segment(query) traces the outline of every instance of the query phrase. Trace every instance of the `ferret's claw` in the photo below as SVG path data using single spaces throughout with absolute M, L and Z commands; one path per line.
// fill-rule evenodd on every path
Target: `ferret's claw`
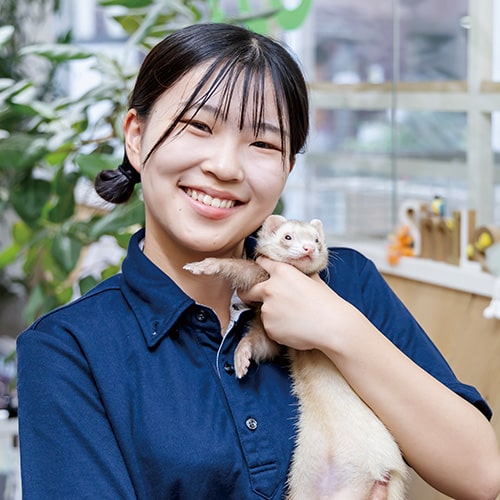
M 251 343 L 242 339 L 235 351 L 234 358 L 234 364 L 236 376 L 239 379 L 243 378 L 248 372 L 252 355 Z
M 207 258 L 201 261 L 189 263 L 184 265 L 182 268 L 196 275 L 206 274 L 207 275 L 216 274 L 219 270 L 219 264 L 218 259 L 214 258 Z
M 199 267 L 197 262 L 193 262 L 195 263 L 189 263 L 183 266 L 183 269 L 188 271 L 195 275 L 200 274 L 202 274 L 202 270 Z

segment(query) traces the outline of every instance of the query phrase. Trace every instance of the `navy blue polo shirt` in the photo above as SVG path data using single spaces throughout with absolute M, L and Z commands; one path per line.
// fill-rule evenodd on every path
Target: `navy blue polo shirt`
M 109 278 L 83 297 L 40 318 L 18 338 L 18 379 L 21 462 L 24 496 L 28 499 L 183 499 L 282 499 L 292 449 L 297 406 L 292 393 L 285 359 L 253 365 L 244 380 L 236 380 L 233 369 L 233 353 L 251 313 L 244 309 L 223 339 L 215 312 L 191 300 L 139 250 L 139 242 L 143 236 L 142 230 L 132 238 L 121 274 Z M 325 278 L 333 289 L 363 312 L 383 333 L 418 364 L 491 417 L 488 406 L 474 388 L 460 383 L 431 341 L 386 284 L 372 263 L 354 250 L 337 248 Z

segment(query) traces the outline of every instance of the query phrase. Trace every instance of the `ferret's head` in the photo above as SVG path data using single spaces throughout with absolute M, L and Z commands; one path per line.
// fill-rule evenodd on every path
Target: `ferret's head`
M 288 220 L 279 215 L 271 215 L 264 222 L 257 236 L 257 253 L 274 260 L 290 264 L 309 276 L 326 268 L 328 261 L 328 250 L 325 243 L 322 222 L 316 218 L 308 222 L 293 220 Z

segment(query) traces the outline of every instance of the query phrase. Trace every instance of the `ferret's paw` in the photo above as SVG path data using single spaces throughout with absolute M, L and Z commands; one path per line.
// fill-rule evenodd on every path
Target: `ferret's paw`
M 215 274 L 218 270 L 218 266 L 217 259 L 213 258 L 207 258 L 201 261 L 189 263 L 183 266 L 183 269 L 187 270 L 193 274 L 198 275 L 207 274 L 205 275 Z
M 252 353 L 251 344 L 243 338 L 240 342 L 235 351 L 234 358 L 234 362 L 235 372 L 238 379 L 242 378 L 247 374 L 251 359 Z

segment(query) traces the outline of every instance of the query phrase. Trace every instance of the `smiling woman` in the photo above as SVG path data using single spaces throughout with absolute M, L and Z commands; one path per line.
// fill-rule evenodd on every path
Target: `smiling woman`
M 273 44 L 274 50 L 267 50 L 261 45 L 270 45 L 268 39 L 254 35 L 252 40 L 245 40 L 238 29 L 231 34 L 231 46 L 237 46 L 237 50 L 214 51 L 221 25 L 209 25 L 207 33 L 213 32 L 206 43 L 175 51 L 176 44 L 183 44 L 191 37 L 189 29 L 173 38 L 164 52 L 159 44 L 160 61 L 168 60 L 169 73 L 158 67 L 158 54 L 154 50 L 145 61 L 138 78 L 141 83 L 130 98 L 130 109 L 124 121 L 126 148 L 124 165 L 140 173 L 144 196 L 147 230 L 144 242 L 144 253 L 161 269 L 172 274 L 182 259 L 199 259 L 208 251 L 223 256 L 242 256 L 244 236 L 257 229 L 277 203 L 296 154 L 304 145 L 306 130 L 302 127 L 290 127 L 289 109 L 294 109 L 293 120 L 307 121 L 307 105 L 291 107 L 286 97 L 293 95 L 307 96 L 302 78 L 284 79 L 285 72 L 291 71 L 280 60 L 284 57 L 293 60 L 282 47 Z M 151 78 L 162 92 L 151 100 L 152 106 L 146 109 L 141 103 L 143 88 L 149 88 Z M 158 86 L 159 74 L 170 77 Z M 197 65 L 189 71 L 184 71 L 188 63 Z M 227 317 L 227 312 L 219 311 L 219 317 Z M 276 58 L 276 46 L 283 56 Z M 171 73 L 179 76 L 178 81 L 172 78 Z M 196 299 L 207 301 L 197 293 Z M 183 290 L 194 293 L 183 284 Z M 222 220 L 226 229 L 220 229 Z
M 199 24 L 169 35 L 149 53 L 140 69 L 124 122 L 125 154 L 120 168 L 100 173 L 95 188 L 108 201 L 125 202 L 137 181 L 141 182 L 147 224 L 131 238 L 121 274 L 111 277 L 77 300 L 38 319 L 18 340 L 19 415 L 23 493 L 27 498 L 220 499 L 281 499 L 287 496 L 287 477 L 297 433 L 297 404 L 286 356 L 251 366 L 243 380 L 235 378 L 234 354 L 253 314 L 246 304 L 260 303 L 263 326 L 268 336 L 278 343 L 300 350 L 321 350 L 335 364 L 351 386 L 393 434 L 405 459 L 423 478 L 454 498 L 494 498 L 500 487 L 500 455 L 488 418 L 492 412 L 477 390 L 460 382 L 416 321 L 388 287 L 372 263 L 353 249 L 332 249 L 326 272 L 308 277 L 289 264 L 258 259 L 270 278 L 237 295 L 228 279 L 190 274 L 183 265 L 210 257 L 252 257 L 255 243 L 251 235 L 274 209 L 308 133 L 308 103 L 305 82 L 295 59 L 279 43 L 240 27 L 218 24 Z M 310 465 L 319 489 L 326 486 L 320 470 L 329 470 L 328 487 L 342 495 L 335 462 Z M 387 498 L 385 474 L 363 495 L 371 500 Z
M 220 208 L 225 209 L 232 208 L 237 202 L 237 200 L 230 200 L 226 199 L 214 198 L 207 194 L 202 192 L 199 192 L 193 189 L 186 189 L 186 194 L 191 197 L 191 198 L 204 204 L 216 208 Z

